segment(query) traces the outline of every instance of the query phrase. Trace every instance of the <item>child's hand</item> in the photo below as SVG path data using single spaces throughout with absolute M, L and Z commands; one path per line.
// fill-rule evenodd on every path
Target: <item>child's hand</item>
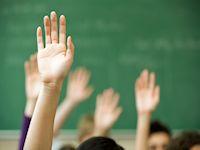
M 38 70 L 37 58 L 36 54 L 32 55 L 31 55 L 30 59 L 26 61 L 24 65 L 25 73 L 25 82 L 26 92 L 27 100 L 34 101 L 36 101 L 39 94 L 40 88 L 40 78 Z
M 54 83 L 58 82 L 63 81 L 72 64 L 74 55 L 74 46 L 72 40 L 70 36 L 67 38 L 67 48 L 66 45 L 66 21 L 65 16 L 61 15 L 60 17 L 59 38 L 58 37 L 57 16 L 55 12 L 51 12 L 51 22 L 48 16 L 44 17 L 45 38 L 46 43 L 44 47 L 44 43 L 43 45 L 42 31 L 41 27 L 38 27 L 37 32 L 38 55 L 37 57 L 38 61 L 38 65 L 39 71 L 41 77 L 41 81 L 45 83 Z
M 136 104 L 137 109 L 138 113 L 138 114 L 143 113 L 148 113 L 154 111 L 157 106 L 159 102 L 160 96 L 160 90 L 159 86 L 155 84 L 155 75 L 154 73 L 150 73 L 146 70 L 144 70 L 141 74 L 139 78 L 136 81 L 135 86 Z
M 110 129 L 111 129 L 113 125 L 117 120 L 122 112 L 122 108 L 118 106 L 119 98 L 119 94 L 115 92 L 114 91 L 114 90 L 110 88 L 110 89 L 105 90 L 102 94 L 98 95 L 97 98 L 95 114 L 95 131 L 94 131 L 96 135 L 101 136 L 105 136 Z
M 88 85 L 90 79 L 90 75 L 89 71 L 83 68 L 80 68 L 76 70 L 75 71 L 70 73 L 68 83 L 67 90 L 67 94 L 65 99 L 73 103 L 77 104 L 85 100 L 92 94 L 93 90 L 93 88 L 89 86 Z

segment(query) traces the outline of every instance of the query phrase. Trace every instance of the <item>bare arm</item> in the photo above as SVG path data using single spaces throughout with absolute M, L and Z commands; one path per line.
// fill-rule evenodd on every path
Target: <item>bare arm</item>
M 38 95 L 39 95 L 40 87 L 40 82 L 38 69 L 37 62 L 37 58 L 36 54 L 32 55 L 31 55 L 29 60 L 27 60 L 24 64 L 25 76 L 25 80 L 26 98 L 26 104 L 24 113 L 23 117 L 23 121 L 21 129 L 21 132 L 19 140 L 19 145 L 18 149 L 21 150 L 23 149 L 26 137 L 29 127 L 30 123 L 34 110 Z
M 90 77 L 90 72 L 85 69 L 81 67 L 73 72 L 70 73 L 68 83 L 66 94 L 66 96 L 63 102 L 62 102 L 57 110 L 55 118 L 54 129 L 54 136 L 56 136 L 58 134 L 59 130 L 67 119 L 73 110 L 82 102 L 83 102 L 88 99 L 88 97 L 92 94 L 93 90 L 93 88 L 89 86 L 88 85 Z
M 136 105 L 137 108 L 138 118 L 136 134 L 136 150 L 147 150 L 148 148 L 148 139 L 150 123 L 151 118 L 151 114 L 156 108 L 159 102 L 160 95 L 160 91 L 159 86 L 156 86 L 155 83 L 155 75 L 154 73 L 150 73 L 146 70 L 144 70 L 141 74 L 139 78 L 137 80 L 135 84 Z
M 61 89 L 63 81 L 69 70 L 73 61 L 74 51 L 74 47 L 72 42 L 71 37 L 68 37 L 67 42 L 67 49 L 66 46 L 66 21 L 63 15 L 60 18 L 60 26 L 59 39 L 58 37 L 57 20 L 57 16 L 55 12 L 51 12 L 51 26 L 50 24 L 50 20 L 48 16 L 44 16 L 44 24 L 45 30 L 46 42 L 45 49 L 44 46 L 42 36 L 42 29 L 38 26 L 37 33 L 38 53 L 37 57 L 38 61 L 38 67 L 40 75 L 41 81 L 41 88 L 35 109 L 27 136 L 25 144 L 25 149 L 30 150 L 36 150 L 40 149 L 47 150 L 51 149 L 53 134 L 53 126 L 56 109 Z
M 27 117 L 32 117 L 36 103 L 39 94 L 40 88 L 40 79 L 38 69 L 37 59 L 37 55 L 35 54 L 33 55 L 31 55 L 30 59 L 26 61 L 24 65 L 25 71 L 25 78 L 26 76 L 25 82 L 26 96 L 27 100 L 26 103 L 25 112 L 24 112 Z

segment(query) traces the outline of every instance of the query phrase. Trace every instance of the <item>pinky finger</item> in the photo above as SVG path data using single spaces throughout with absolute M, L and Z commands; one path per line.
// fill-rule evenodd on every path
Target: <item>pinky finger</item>
M 71 36 L 70 35 L 67 39 L 67 45 L 68 49 L 67 47 L 67 53 L 70 53 L 71 56 L 74 56 L 74 44 L 73 44 Z
M 160 87 L 157 85 L 154 91 L 155 101 L 156 105 L 159 103 L 160 99 Z
M 113 118 L 115 122 L 117 121 L 119 117 L 123 110 L 122 107 L 119 107 L 115 109 L 114 114 L 114 118 Z
M 40 26 L 37 28 L 37 42 L 38 50 L 40 50 L 44 48 L 43 39 L 42 34 L 42 30 Z

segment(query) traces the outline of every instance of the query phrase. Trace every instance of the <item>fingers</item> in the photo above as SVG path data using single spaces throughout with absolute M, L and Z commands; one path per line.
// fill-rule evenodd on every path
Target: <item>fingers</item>
M 60 22 L 59 35 L 59 43 L 66 44 L 66 19 L 64 15 L 61 15 L 60 18 Z
M 51 44 L 51 36 L 50 31 L 51 33 L 50 29 L 51 31 L 50 26 L 50 20 L 48 16 L 46 16 L 44 17 L 44 21 L 45 35 L 45 39 L 46 45 Z
M 147 88 L 148 86 L 148 74 L 149 76 L 148 70 L 145 69 L 145 71 L 144 69 L 141 75 L 141 84 L 142 88 Z
M 67 57 L 73 58 L 74 54 L 74 45 L 71 37 L 70 35 L 67 39 Z
M 155 73 L 150 73 L 149 81 L 149 85 L 148 85 L 151 90 L 153 90 L 155 85 Z
M 112 100 L 110 104 L 111 109 L 114 110 L 116 108 L 117 108 L 119 102 L 120 96 L 118 93 L 115 93 L 113 96 Z
M 98 105 L 102 105 L 98 107 L 102 107 L 102 111 L 106 112 L 109 113 L 107 112 L 113 113 L 117 107 L 118 106 L 119 98 L 120 97 L 118 93 L 114 92 L 114 91 L 112 88 L 105 90 L 104 91 L 99 97 L 101 102 L 97 103 Z
M 25 71 L 26 75 L 30 75 L 30 74 L 38 72 L 37 60 L 37 56 L 38 55 L 34 54 L 30 56 L 29 60 L 26 61 L 24 65 L 25 69 Z
M 75 82 L 76 82 L 80 85 L 85 86 L 87 86 L 88 83 L 91 75 L 90 76 L 90 72 L 85 68 L 81 67 L 77 69 L 72 73 L 70 75 L 70 79 Z
M 121 107 L 117 107 L 114 111 L 113 121 L 116 122 L 118 119 L 123 110 Z
M 50 19 L 48 16 L 45 16 L 43 20 L 45 32 L 45 41 L 46 45 L 53 43 L 54 44 L 59 42 L 60 43 L 65 45 L 66 43 L 66 19 L 64 15 L 61 15 L 59 21 L 59 39 L 58 36 L 58 30 L 57 19 L 57 15 L 55 11 L 52 11 L 50 15 Z M 37 32 L 38 50 L 40 50 L 44 48 L 44 46 L 42 36 L 42 31 L 41 27 L 38 27 Z M 74 54 L 74 45 L 72 41 L 72 39 L 69 35 L 67 42 L 68 46 L 68 53 L 69 53 L 72 58 Z
M 55 12 L 56 11 L 52 11 L 50 15 L 51 21 L 51 39 L 52 43 L 58 43 L 58 33 L 57 20 L 57 16 Z
M 34 55 L 31 55 L 30 58 L 29 63 L 30 61 L 30 68 L 32 74 L 35 70 L 34 60 L 34 58 L 35 60 Z
M 153 94 L 155 98 L 154 100 L 156 105 L 159 103 L 160 97 L 160 87 L 157 85 L 154 90 L 154 93 Z
M 86 97 L 91 97 L 89 96 L 93 93 L 94 89 L 95 88 L 89 87 L 86 89 Z
M 145 69 L 146 70 L 143 70 L 140 76 L 136 81 L 135 86 L 135 90 L 148 89 L 154 90 L 155 84 L 155 77 L 156 79 L 155 74 L 154 72 L 149 73 L 149 71 Z
M 37 30 L 37 44 L 38 50 L 40 50 L 44 48 L 43 40 L 42 35 L 42 31 L 41 27 L 38 27 Z
M 25 61 L 24 66 L 26 76 L 30 75 L 30 66 L 29 61 Z
M 32 68 L 33 72 L 38 72 L 38 68 L 37 59 L 37 54 L 33 54 L 35 55 L 32 55 L 32 62 L 31 60 Z

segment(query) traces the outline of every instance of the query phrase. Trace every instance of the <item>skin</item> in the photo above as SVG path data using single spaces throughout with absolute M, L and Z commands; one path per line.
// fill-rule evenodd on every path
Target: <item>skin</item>
M 92 87 L 88 85 L 90 79 L 90 75 L 89 71 L 82 67 L 70 73 L 67 88 L 66 95 L 63 102 L 62 102 L 57 110 L 55 118 L 54 131 L 54 136 L 56 136 L 58 134 L 59 130 L 67 119 L 71 113 L 79 104 L 83 102 L 89 98 L 93 91 L 93 89 Z
M 152 113 L 156 108 L 159 102 L 160 96 L 160 89 L 158 85 L 156 85 L 155 80 L 156 80 L 155 75 L 155 73 L 149 73 L 145 68 L 136 81 L 135 83 L 135 87 L 136 105 L 138 118 L 137 125 L 136 134 L 136 138 L 135 149 L 138 150 L 147 150 L 148 148 L 148 138 L 150 125 L 151 115 Z
M 102 93 L 97 96 L 96 101 L 96 107 L 94 117 L 94 127 L 93 132 L 89 133 L 85 135 L 80 139 L 80 143 L 81 143 L 90 138 L 94 136 L 108 136 L 108 134 L 114 124 L 118 119 L 123 110 L 122 109 L 119 105 L 119 99 L 120 97 L 118 93 L 116 92 L 111 88 L 104 90 Z
M 200 144 L 199 144 L 197 145 L 196 145 L 189 149 L 192 150 L 200 150 Z
M 159 133 L 155 133 L 151 135 L 150 136 L 148 142 L 148 149 L 151 150 L 166 150 L 168 143 L 169 145 L 170 139 L 169 135 L 163 132 L 157 132 Z
M 25 112 L 24 112 L 26 116 L 31 117 L 32 117 L 36 103 L 38 95 L 39 95 L 40 87 L 40 80 L 37 63 L 37 55 L 35 54 L 33 55 L 31 55 L 29 59 L 24 63 L 25 77 L 25 81 L 26 99 L 27 99 L 25 108 Z
M 32 119 L 27 136 L 24 148 L 26 150 L 50 150 L 52 145 L 53 131 L 54 119 L 57 105 L 61 90 L 63 81 L 70 69 L 71 65 L 73 61 L 74 53 L 74 47 L 71 36 L 67 38 L 67 47 L 66 44 L 66 21 L 65 16 L 61 15 L 60 18 L 59 36 L 58 37 L 57 16 L 55 12 L 51 12 L 51 19 L 47 16 L 44 17 L 44 23 L 46 44 L 44 48 L 44 45 L 42 35 L 42 31 L 41 27 L 37 27 L 37 38 L 38 52 L 37 57 L 39 74 L 40 74 L 41 87 Z
M 122 108 L 118 106 L 120 95 L 111 88 L 104 90 L 105 91 L 97 96 L 95 114 L 94 119 L 95 121 L 94 134 L 92 135 L 97 136 L 107 136 L 108 131 L 109 131 L 117 120 L 122 112 Z

